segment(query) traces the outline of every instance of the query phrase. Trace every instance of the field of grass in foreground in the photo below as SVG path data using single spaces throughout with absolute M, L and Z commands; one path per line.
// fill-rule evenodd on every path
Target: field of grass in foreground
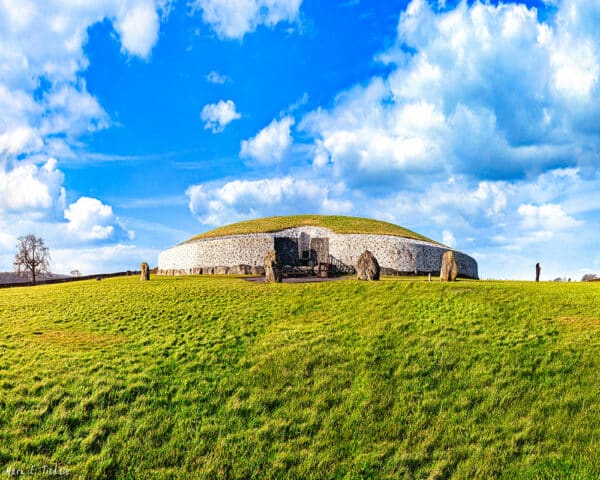
M 70 471 L 70 478 L 364 478 L 599 478 L 600 470 L 600 285 L 503 282 L 459 282 L 455 284 L 387 279 L 378 283 L 360 283 L 353 280 L 318 284 L 256 284 L 233 278 L 190 277 L 156 278 L 147 283 L 128 277 L 108 280 L 0 290 L 0 473 L 54 465 Z

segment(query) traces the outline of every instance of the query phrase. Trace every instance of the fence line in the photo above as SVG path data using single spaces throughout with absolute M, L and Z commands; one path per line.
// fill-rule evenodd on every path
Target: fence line
M 78 281 L 98 279 L 99 280 L 106 278 L 125 276 L 139 275 L 141 271 L 125 271 L 121 272 L 98 274 L 88 275 L 75 277 L 57 278 L 46 279 L 37 281 L 35 283 L 30 281 L 24 282 L 0 283 L 0 288 L 6 288 L 30 286 L 49 284 L 64 283 Z

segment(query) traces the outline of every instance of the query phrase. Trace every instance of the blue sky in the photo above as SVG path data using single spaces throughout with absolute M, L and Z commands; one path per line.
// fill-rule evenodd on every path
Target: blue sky
M 17 236 L 32 232 L 43 237 L 51 250 L 53 271 L 91 273 L 135 268 L 143 260 L 155 265 L 159 251 L 218 225 L 267 215 L 305 213 L 358 215 L 392 221 L 477 257 L 482 278 L 531 278 L 537 261 L 546 279 L 600 273 L 600 254 L 596 246 L 600 220 L 600 27 L 600 4 L 593 0 L 557 0 L 497 3 L 416 0 L 395 2 L 279 0 L 47 0 L 4 0 L 0 10 L 0 270 L 11 270 Z

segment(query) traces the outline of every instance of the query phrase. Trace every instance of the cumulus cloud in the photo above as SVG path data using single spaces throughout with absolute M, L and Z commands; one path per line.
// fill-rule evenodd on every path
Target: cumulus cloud
M 0 135 L 0 157 L 13 157 L 18 154 L 35 152 L 40 150 L 43 144 L 42 140 L 36 131 L 32 128 L 26 125 L 22 125 L 6 131 Z
M 115 28 L 119 34 L 123 51 L 143 58 L 148 58 L 152 48 L 155 44 L 158 38 L 159 24 L 159 17 L 157 13 L 155 5 L 152 1 L 146 1 L 134 5 L 125 11 L 123 15 L 119 16 L 115 24 Z
M 88 59 L 84 51 L 89 27 L 104 20 L 111 22 L 120 39 L 122 52 L 147 59 L 158 38 L 159 14 L 169 10 L 169 0 L 115 0 L 108 2 L 65 2 L 57 0 L 38 2 L 29 0 L 0 2 L 0 109 L 3 113 L 0 125 L 0 159 L 5 163 L 32 153 L 40 153 L 50 157 L 54 150 L 68 151 L 70 143 L 83 133 L 104 128 L 109 124 L 108 116 L 96 98 L 89 93 L 81 74 L 88 66 Z
M 348 212 L 351 208 L 351 203 L 340 198 L 344 188 L 342 185 L 335 185 L 331 187 L 308 179 L 295 179 L 289 176 L 254 180 L 236 180 L 220 185 L 194 185 L 189 187 L 186 192 L 189 198 L 189 207 L 192 213 L 197 216 L 201 223 L 212 225 L 217 225 L 246 219 L 285 213 L 327 212 L 334 213 L 341 213 Z
M 291 128 L 294 124 L 294 118 L 287 116 L 279 120 L 274 120 L 254 137 L 241 142 L 240 157 L 252 160 L 259 164 L 265 165 L 274 164 L 280 162 L 293 141 L 291 134 Z
M 380 102 L 385 102 L 385 86 L 381 79 L 375 79 L 366 88 L 358 87 L 338 99 L 339 104 L 330 114 L 320 111 L 307 115 L 300 128 L 307 128 L 317 134 L 313 166 L 320 168 L 331 164 L 335 174 L 354 186 L 387 183 L 396 179 L 409 180 L 405 173 L 420 174 L 445 171 L 445 161 L 438 143 L 444 124 L 443 116 L 433 105 L 424 103 L 408 104 L 395 110 L 381 106 Z
M 522 225 L 527 229 L 534 230 L 536 229 L 550 232 L 572 228 L 579 225 L 581 223 L 565 213 L 560 205 L 552 204 L 535 205 L 529 204 L 523 204 L 518 207 L 518 212 L 522 218 Z
M 0 35 L 4 47 L 0 51 L 0 56 L 5 67 L 2 72 L 4 83 L 10 88 L 18 86 L 36 87 L 38 78 L 42 76 L 52 83 L 59 81 L 74 81 L 78 73 L 86 67 L 88 61 L 83 51 L 83 47 L 87 40 L 87 28 L 107 18 L 112 23 L 120 38 L 123 51 L 132 55 L 146 57 L 158 39 L 159 13 L 168 10 L 168 1 L 138 0 L 133 2 L 125 0 L 116 0 L 108 2 L 64 2 L 57 0 L 51 0 L 44 2 L 36 2 L 29 0 L 5 1 L 0 4 L 0 22 L 2 26 Z
M 281 22 L 294 22 L 298 17 L 302 0 L 194 0 L 191 4 L 194 10 L 202 12 L 202 18 L 204 22 L 208 23 L 221 38 L 240 39 L 247 33 L 251 32 L 261 25 L 272 27 Z
M 12 213 L 27 212 L 33 215 L 43 216 L 57 209 L 64 208 L 65 191 L 62 185 L 64 177 L 61 171 L 56 168 L 56 159 L 49 159 L 42 167 L 32 164 L 21 165 L 7 171 L 0 170 L 0 212 Z
M 114 215 L 112 207 L 103 203 L 98 199 L 86 197 L 80 197 L 77 201 L 71 204 L 64 212 L 64 216 L 68 221 L 66 226 L 69 234 L 83 241 L 98 241 L 115 239 L 117 233 L 124 232 L 124 228 L 118 218 Z M 126 232 L 131 239 L 134 236 L 133 232 Z
M 2 116 L 0 123 L 0 156 L 2 188 L 8 197 L 2 196 L 2 208 L 46 208 L 58 198 L 63 176 L 55 168 L 56 162 L 46 160 L 58 153 L 70 155 L 70 146 L 81 134 L 105 128 L 109 123 L 108 116 L 96 98 L 88 92 L 80 73 L 87 68 L 88 60 L 84 51 L 88 27 L 107 18 L 119 34 L 123 51 L 134 56 L 147 57 L 157 40 L 159 19 L 157 12 L 166 9 L 168 4 L 165 0 L 140 0 L 133 2 L 122 0 L 107 2 L 66 2 L 55 0 L 40 2 L 30 0 L 8 1 L 0 2 L 0 109 Z M 17 189 L 26 185 L 30 187 L 30 199 L 24 199 Z
M 241 118 L 241 114 L 236 111 L 235 103 L 231 100 L 225 101 L 221 100 L 215 104 L 208 104 L 203 107 L 201 114 L 202 121 L 205 122 L 204 127 L 205 129 L 209 129 L 214 133 L 219 133 L 223 131 L 226 126 L 234 120 Z
M 595 119 L 600 111 L 600 90 L 598 84 L 600 56 L 598 31 L 589 25 L 600 19 L 598 7 L 584 0 L 564 0 L 558 3 L 558 12 L 545 23 L 539 22 L 536 9 L 520 4 L 460 3 L 455 9 L 438 13 L 424 0 L 413 0 L 401 15 L 398 25 L 397 45 L 378 59 L 390 63 L 391 73 L 339 94 L 330 110 L 319 109 L 305 116 L 299 127 L 315 136 L 313 165 L 319 169 L 330 168 L 337 177 L 358 188 L 381 183 L 398 186 L 439 180 L 457 174 L 492 180 L 521 178 L 557 167 L 572 167 L 589 161 L 586 152 L 597 151 L 599 144 Z
M 114 219 L 112 208 L 93 198 L 81 197 L 74 203 L 70 204 L 64 213 L 65 217 L 68 221 L 68 230 L 83 240 L 94 240 L 99 239 L 104 240 L 110 237 L 114 233 L 114 228 L 111 224 Z
M 101 130 L 109 125 L 108 116 L 95 97 L 88 93 L 84 81 L 78 81 L 76 85 L 64 85 L 57 89 L 50 91 L 46 96 L 43 104 L 47 112 L 52 112 L 49 116 L 43 119 L 39 128 L 40 134 L 44 136 L 63 133 L 73 138 L 85 133 Z

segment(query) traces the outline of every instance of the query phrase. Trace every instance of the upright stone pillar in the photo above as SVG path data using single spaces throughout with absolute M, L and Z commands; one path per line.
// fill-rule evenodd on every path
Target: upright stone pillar
M 140 280 L 143 281 L 148 281 L 150 278 L 150 271 L 149 266 L 147 262 L 143 262 L 140 266 L 141 273 L 140 276 Z
M 266 283 L 282 283 L 283 273 L 282 268 L 278 261 L 276 252 L 275 250 L 271 250 L 266 253 L 264 260 L 265 278 Z
M 456 281 L 458 273 L 458 267 L 456 261 L 455 256 L 453 251 L 446 251 L 442 257 L 442 263 L 440 273 L 440 281 Z

